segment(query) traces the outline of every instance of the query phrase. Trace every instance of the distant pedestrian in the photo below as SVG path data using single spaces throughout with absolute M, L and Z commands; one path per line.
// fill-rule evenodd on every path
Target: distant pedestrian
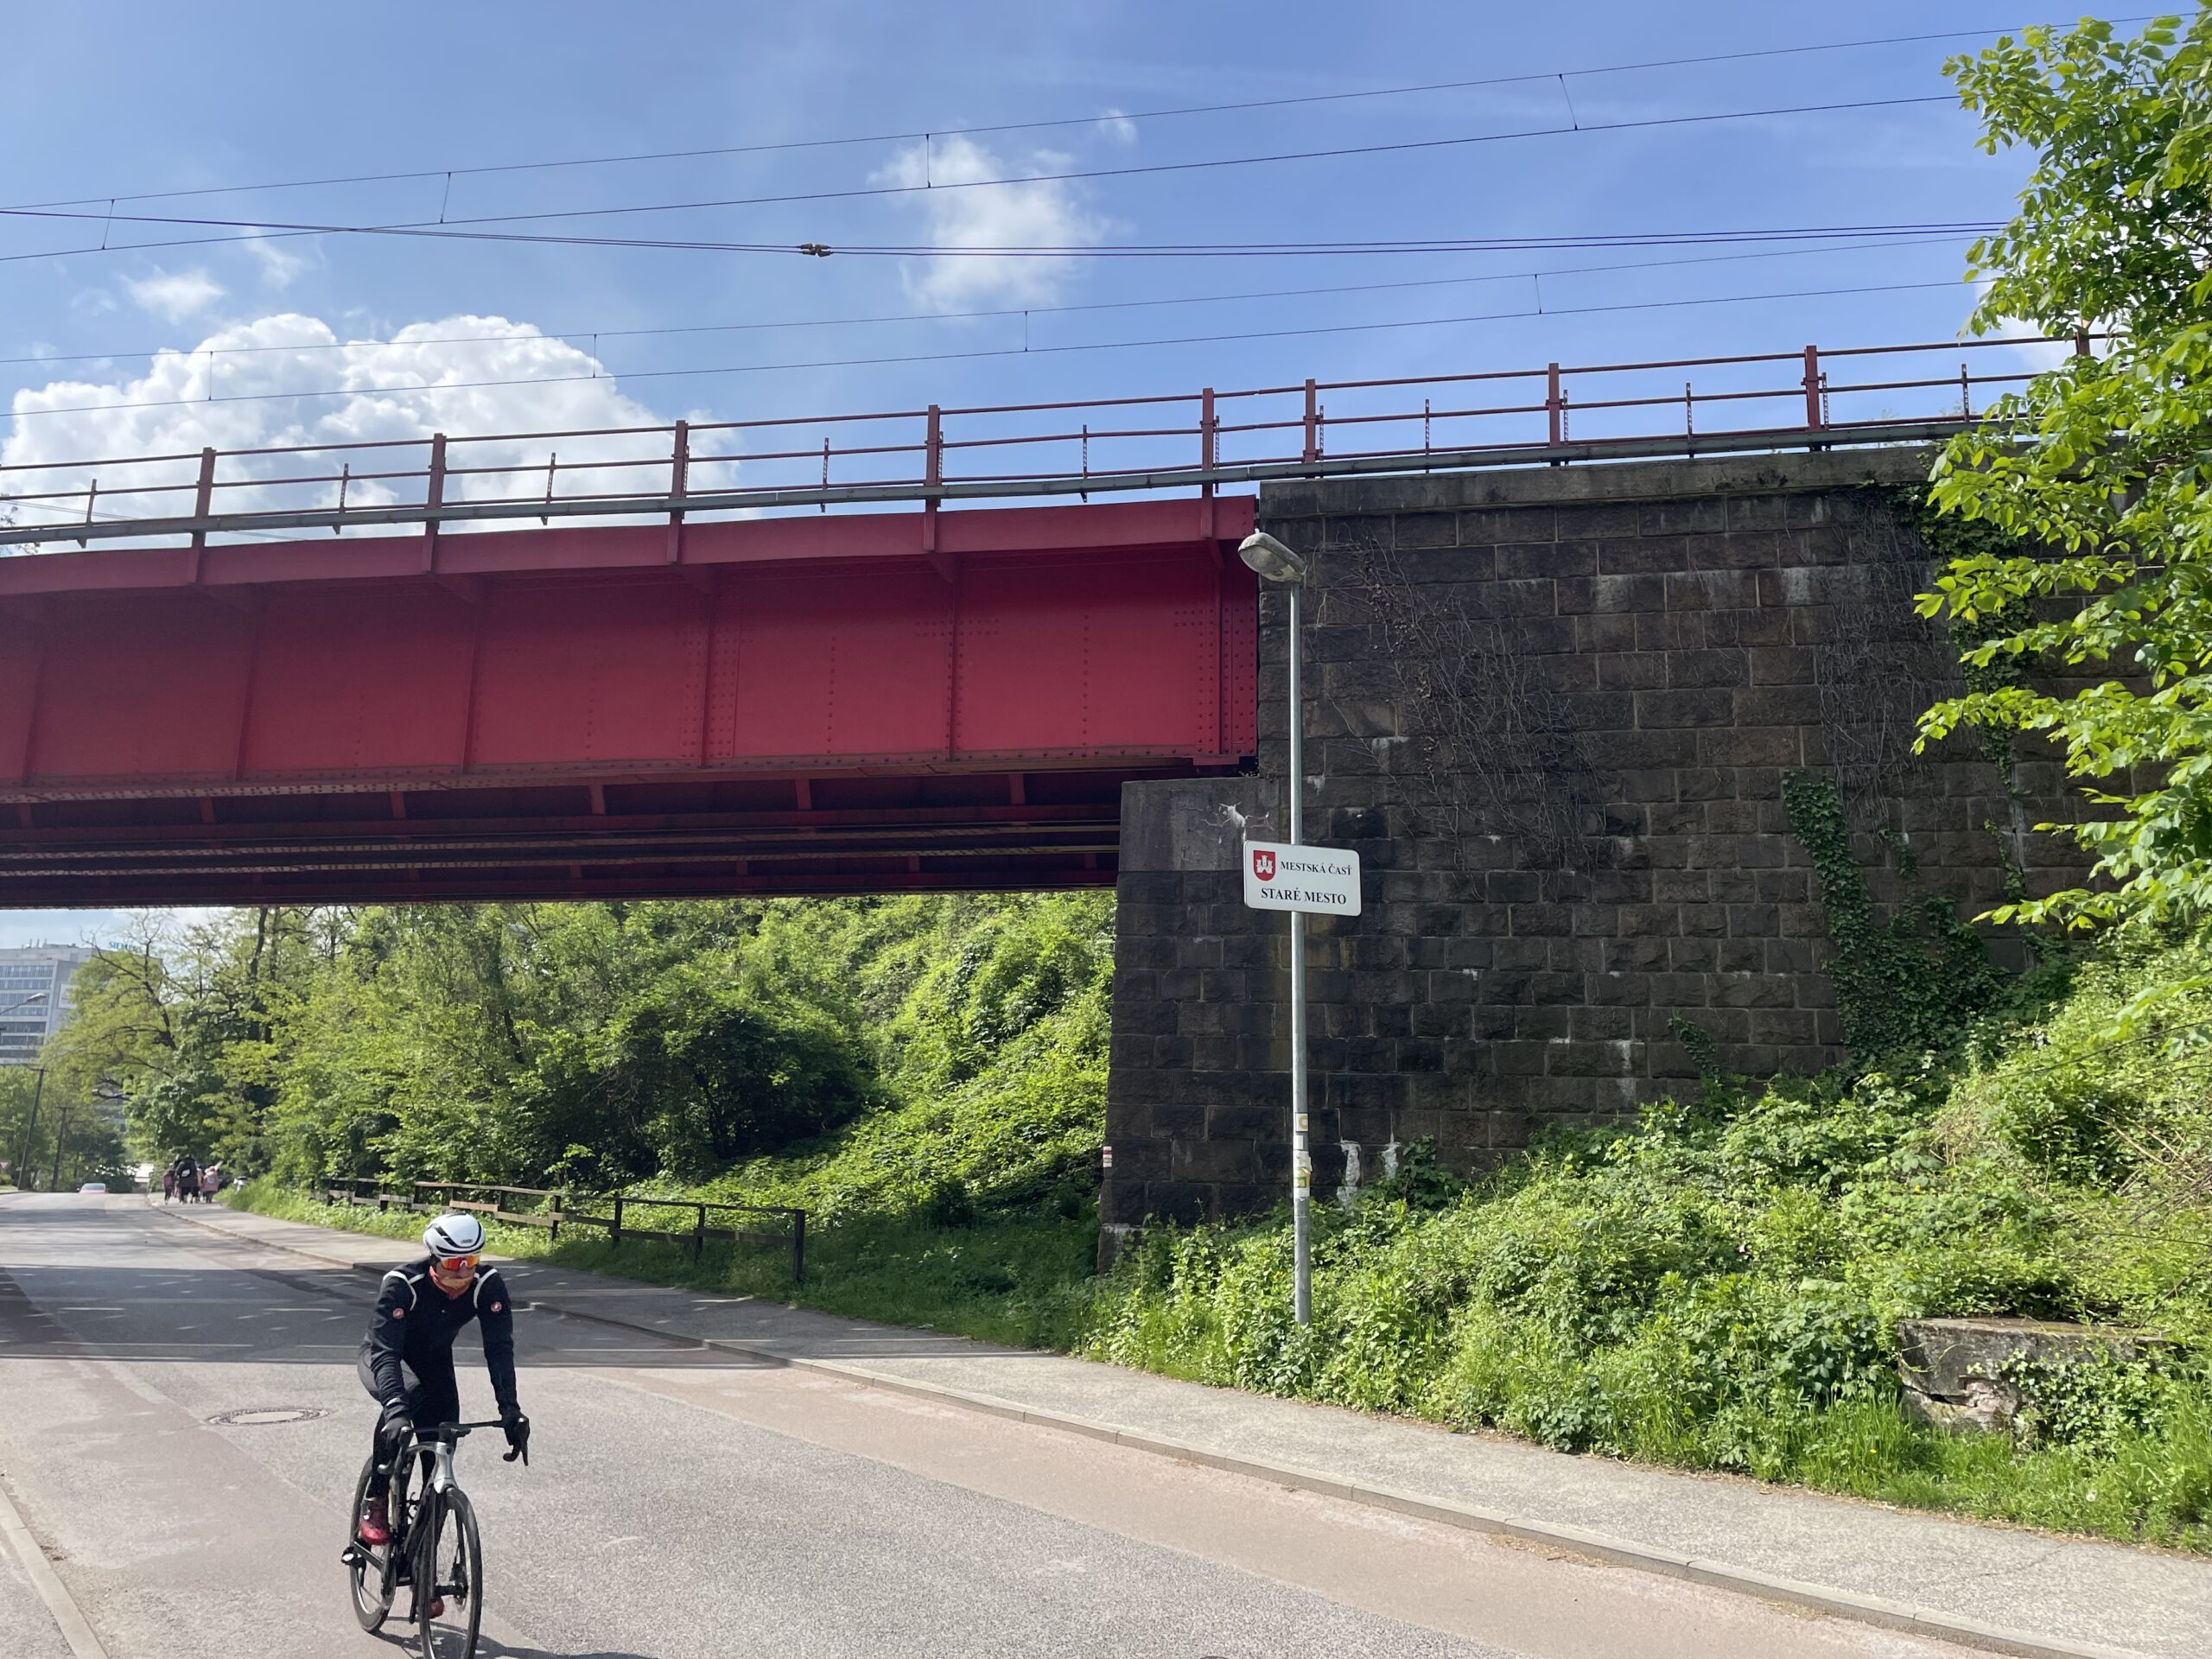
M 174 1165 L 163 1168 L 162 1176 L 162 1190 L 165 1205 L 175 1197 L 176 1173 Z
M 190 1203 L 200 1197 L 200 1171 L 195 1160 L 189 1154 L 180 1156 L 176 1170 L 178 1194 L 181 1202 Z
M 213 1202 L 217 1195 L 222 1184 L 219 1165 L 211 1164 L 202 1171 L 200 1192 L 202 1202 Z

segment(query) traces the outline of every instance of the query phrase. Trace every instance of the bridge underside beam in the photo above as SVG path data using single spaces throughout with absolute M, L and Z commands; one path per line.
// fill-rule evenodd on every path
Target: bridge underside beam
M 124 798 L 19 804 L 0 853 L 0 897 L 13 901 L 105 907 L 176 903 L 308 903 L 1066 887 L 1109 884 L 1116 878 L 1120 785 L 1129 778 L 1189 775 L 1183 770 L 1077 769 L 1033 773 L 540 784 L 502 788 Z
M 605 527 L 204 550 L 136 550 L 0 561 L 0 906 L 327 902 L 1060 887 L 1112 880 L 1122 782 L 1235 770 L 1253 754 L 1254 588 L 1230 550 L 1252 507 L 1224 500 L 742 523 L 685 527 Z

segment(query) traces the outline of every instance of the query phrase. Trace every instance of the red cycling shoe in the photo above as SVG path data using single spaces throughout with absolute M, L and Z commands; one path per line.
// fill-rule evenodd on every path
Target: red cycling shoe
M 374 1547 L 389 1544 L 391 1538 L 386 1500 L 381 1497 L 367 1501 L 357 1524 L 357 1538 L 362 1543 Z

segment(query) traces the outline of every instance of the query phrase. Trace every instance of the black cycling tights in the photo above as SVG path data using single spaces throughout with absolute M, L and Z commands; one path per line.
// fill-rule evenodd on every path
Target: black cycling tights
M 426 1370 L 419 1372 L 411 1365 L 403 1366 L 403 1376 L 408 1382 L 407 1402 L 410 1418 L 418 1430 L 459 1420 L 459 1398 L 455 1375 L 449 1353 L 429 1363 Z M 372 1474 L 367 1496 L 372 1499 L 385 1497 L 389 1484 L 388 1469 L 393 1448 L 385 1440 L 380 1418 L 372 1441 L 375 1458 L 380 1467 Z M 365 1354 L 357 1363 L 357 1375 L 372 1398 L 378 1397 L 373 1377 Z M 420 1464 L 426 1477 L 430 1467 L 430 1454 L 423 1452 Z

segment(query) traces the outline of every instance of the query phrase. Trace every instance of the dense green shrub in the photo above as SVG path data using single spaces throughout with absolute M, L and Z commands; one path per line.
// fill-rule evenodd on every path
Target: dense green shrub
M 1636 1125 L 1560 1136 L 1473 1186 L 1431 1177 L 1423 1148 L 1351 1206 L 1317 1217 L 1314 1325 L 1301 1331 L 1290 1318 L 1290 1248 L 1285 1219 L 1147 1232 L 1096 1289 L 1085 1347 L 1092 1355 L 1220 1383 L 1509 1432 L 1556 1447 L 1794 1480 L 1894 1500 L 2212 1548 L 2212 1388 L 2196 1356 L 2212 1313 L 2212 1222 L 2185 1154 L 2212 1068 L 2172 1042 L 2212 1014 L 2212 956 L 2195 945 L 2124 952 L 2085 969 L 2071 997 L 2025 1023 L 1984 1023 L 1958 1060 L 1897 1073 L 1709 1085 L 1693 1101 L 1655 1106 Z M 1907 1421 L 1898 1402 L 1897 1323 L 1905 1317 L 1970 1313 L 2098 1319 L 2156 1326 L 2170 1338 L 2156 1357 L 2023 1369 L 2024 1440 L 1948 1438 Z M 2094 1102 L 2075 1116 L 2094 1132 L 2048 1133 L 2043 1102 Z
M 1110 901 L 1079 893 L 1012 901 L 955 901 L 969 908 L 968 925 L 951 940 L 935 930 L 919 950 L 879 951 L 861 994 L 872 1006 L 886 1101 L 834 1136 L 734 1166 L 706 1189 L 718 1194 L 804 1205 L 824 1217 L 923 1216 L 949 1226 L 980 1213 L 1043 1213 L 1065 1219 L 1086 1212 L 1096 1199 L 1098 1147 L 1103 1144 L 1111 965 Z

